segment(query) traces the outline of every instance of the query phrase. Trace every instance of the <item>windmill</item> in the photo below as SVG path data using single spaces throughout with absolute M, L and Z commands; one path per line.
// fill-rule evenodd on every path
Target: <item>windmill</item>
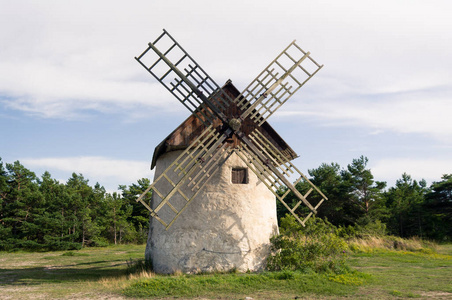
M 157 166 L 154 181 L 138 199 L 150 212 L 151 220 L 146 256 L 152 260 L 156 272 L 169 273 L 178 270 L 189 272 L 237 269 L 242 270 L 256 270 L 262 267 L 269 250 L 269 238 L 277 232 L 275 197 L 304 226 L 307 220 L 327 198 L 290 161 L 298 156 L 267 123 L 267 119 L 313 76 L 323 67 L 293 41 L 240 93 L 229 81 L 221 88 L 167 31 L 163 30 L 162 34 L 135 59 L 191 112 L 191 116 L 156 147 L 151 168 Z M 145 203 L 144 196 L 152 190 L 152 204 Z M 302 183 L 308 188 L 302 193 L 294 186 Z M 285 202 L 289 194 L 294 195 L 297 201 Z

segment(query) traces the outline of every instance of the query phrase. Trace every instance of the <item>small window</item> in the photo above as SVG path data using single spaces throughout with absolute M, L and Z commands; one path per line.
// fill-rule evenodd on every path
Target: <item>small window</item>
M 234 184 L 247 184 L 248 182 L 247 173 L 247 169 L 243 168 L 233 168 L 232 171 L 232 176 L 231 176 L 233 185 Z

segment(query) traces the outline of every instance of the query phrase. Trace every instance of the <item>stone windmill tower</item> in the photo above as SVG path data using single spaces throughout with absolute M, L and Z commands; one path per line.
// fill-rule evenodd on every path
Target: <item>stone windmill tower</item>
M 218 86 L 175 40 L 166 30 L 135 59 L 180 101 L 192 114 L 156 147 L 151 167 L 155 168 L 154 183 L 137 199 L 150 210 L 151 219 L 150 230 L 145 258 L 152 260 L 154 270 L 159 273 L 213 271 L 225 271 L 233 269 L 254 271 L 262 268 L 269 253 L 269 238 L 278 232 L 275 197 L 289 210 L 300 223 L 304 224 L 326 198 L 291 162 L 297 155 L 265 120 L 284 103 L 322 67 L 294 42 L 281 52 L 241 94 L 229 81 L 222 87 Z M 304 181 L 310 187 L 303 195 L 293 186 Z M 290 205 L 283 200 L 290 192 L 300 200 Z M 153 191 L 151 204 L 147 204 L 142 198 L 151 190 Z

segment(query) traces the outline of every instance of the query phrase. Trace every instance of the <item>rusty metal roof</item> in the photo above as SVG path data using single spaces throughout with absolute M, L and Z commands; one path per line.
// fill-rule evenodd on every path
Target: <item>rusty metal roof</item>
M 157 159 L 163 154 L 167 152 L 185 149 L 203 132 L 206 127 L 196 116 L 191 115 L 162 141 L 159 145 L 155 148 L 151 165 L 151 170 L 155 167 Z M 255 122 L 248 118 L 242 121 L 241 131 L 246 135 L 247 135 L 257 128 L 276 148 L 280 150 L 289 161 L 297 157 L 297 155 L 266 121 L 259 128 Z M 228 94 L 233 99 L 240 95 L 240 93 L 229 79 L 222 88 L 224 92 Z M 232 104 L 223 112 L 229 117 L 240 116 L 240 111 L 237 106 Z M 232 137 L 226 140 L 233 147 L 240 145 L 240 140 L 234 135 Z M 214 127 L 221 128 L 223 123 L 217 118 L 213 123 Z

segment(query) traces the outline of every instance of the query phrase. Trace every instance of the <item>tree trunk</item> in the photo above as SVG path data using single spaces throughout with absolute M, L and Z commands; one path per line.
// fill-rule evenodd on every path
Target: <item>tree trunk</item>
M 84 247 L 85 243 L 85 227 L 83 223 L 82 228 L 82 248 Z
M 114 208 L 113 212 L 114 210 L 114 243 L 116 246 L 117 242 L 117 234 L 116 219 L 116 208 Z
M 62 208 L 61 213 L 62 217 L 61 226 L 61 236 L 63 239 L 64 233 L 64 208 Z

